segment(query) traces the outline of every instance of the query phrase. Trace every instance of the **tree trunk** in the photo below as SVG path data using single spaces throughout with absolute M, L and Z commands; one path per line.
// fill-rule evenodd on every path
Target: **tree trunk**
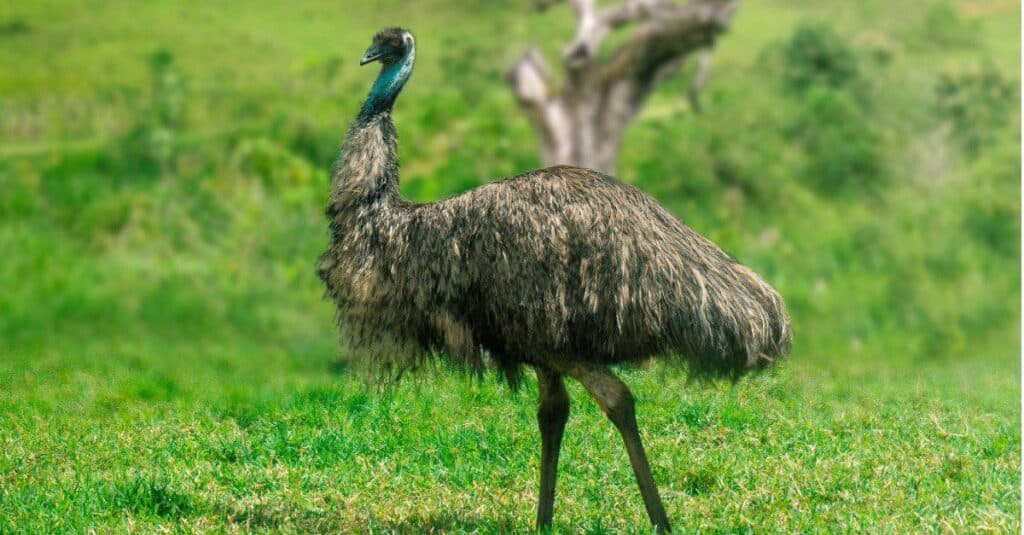
M 608 173 L 613 173 L 626 129 L 659 82 L 676 71 L 684 58 L 691 53 L 700 51 L 697 73 L 689 89 L 689 97 L 693 111 L 700 112 L 698 96 L 709 76 L 711 47 L 730 22 L 740 0 L 700 0 L 679 6 L 668 0 L 628 0 L 621 6 L 598 9 L 594 0 L 570 0 L 576 13 L 577 29 L 575 38 L 563 51 L 565 76 L 562 88 L 556 92 L 551 87 L 550 69 L 536 48 L 531 48 L 508 72 L 507 78 L 540 139 L 542 163 L 546 166 L 564 164 L 590 168 Z M 610 31 L 633 21 L 638 24 L 631 38 L 603 60 L 596 59 L 599 46 Z

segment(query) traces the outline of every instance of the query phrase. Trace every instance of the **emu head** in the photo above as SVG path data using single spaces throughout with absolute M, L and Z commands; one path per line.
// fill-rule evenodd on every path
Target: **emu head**
M 411 32 L 401 28 L 396 27 L 383 29 L 376 34 L 371 45 L 360 60 L 360 66 L 376 61 L 380 61 L 385 67 L 395 64 L 414 51 L 415 40 Z

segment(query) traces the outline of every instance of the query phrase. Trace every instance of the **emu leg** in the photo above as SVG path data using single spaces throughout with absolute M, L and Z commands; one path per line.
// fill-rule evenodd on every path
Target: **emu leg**
M 565 389 L 563 380 L 560 374 L 537 368 L 536 370 L 539 387 L 539 398 L 537 418 L 541 436 L 542 447 L 540 489 L 536 523 L 538 530 L 550 527 L 552 522 L 555 487 L 559 454 L 564 428 L 569 415 L 569 398 Z
M 650 521 L 660 533 L 670 532 L 671 528 L 658 491 L 653 479 L 637 426 L 633 396 L 627 386 L 606 367 L 597 365 L 579 365 L 567 372 L 585 387 L 619 431 L 623 439 Z

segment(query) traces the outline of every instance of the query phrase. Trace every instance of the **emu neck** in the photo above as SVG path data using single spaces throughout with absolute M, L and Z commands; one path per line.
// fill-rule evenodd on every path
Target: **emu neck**
M 380 113 L 365 121 L 356 121 L 347 133 L 340 155 L 335 165 L 333 176 L 329 213 L 335 215 L 350 208 L 372 204 L 392 202 L 398 198 L 398 184 L 399 178 L 397 152 L 397 140 L 394 126 L 389 113 Z
M 328 212 L 333 218 L 355 207 L 381 203 L 390 203 L 398 199 L 398 181 L 397 136 L 390 112 L 397 97 L 411 74 L 416 52 L 412 49 L 399 62 L 383 66 L 355 122 L 349 129 L 333 173 L 331 197 Z
M 380 114 L 390 112 L 398 95 L 411 74 L 415 59 L 415 50 L 413 47 L 400 61 L 383 66 L 359 114 L 359 121 L 366 121 Z

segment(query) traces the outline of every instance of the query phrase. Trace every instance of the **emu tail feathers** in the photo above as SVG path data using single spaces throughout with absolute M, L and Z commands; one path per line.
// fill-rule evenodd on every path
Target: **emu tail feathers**
M 779 293 L 746 266 L 735 263 L 727 268 L 702 275 L 695 270 L 693 274 L 700 283 L 691 302 L 695 305 L 689 317 L 685 318 L 687 337 L 681 348 L 686 356 L 691 374 L 698 378 L 724 377 L 735 380 L 746 372 L 763 369 L 788 355 L 792 342 L 790 320 Z

